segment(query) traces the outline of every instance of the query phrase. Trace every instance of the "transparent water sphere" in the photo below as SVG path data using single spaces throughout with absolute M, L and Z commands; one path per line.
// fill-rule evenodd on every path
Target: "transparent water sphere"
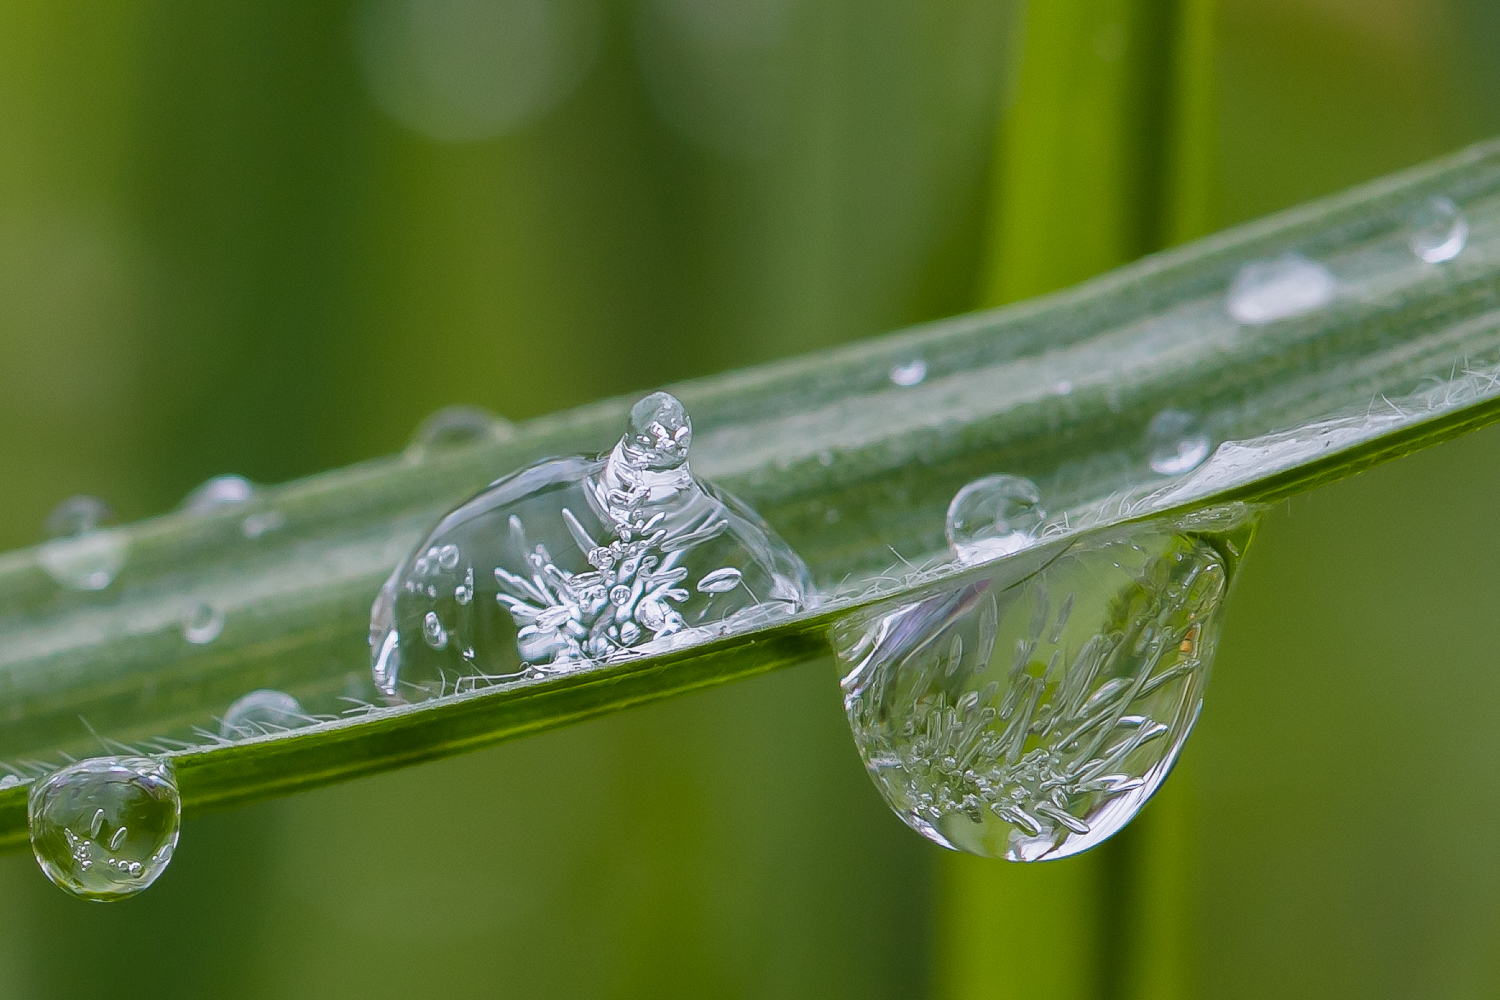
M 236 700 L 225 713 L 220 726 L 220 735 L 227 739 L 245 739 L 295 729 L 310 723 L 296 697 L 278 690 L 262 689 L 253 691 Z
M 1311 312 L 1331 302 L 1337 290 L 1336 280 L 1325 267 L 1298 254 L 1288 253 L 1274 259 L 1249 262 L 1242 267 L 1233 282 L 1226 303 L 1227 311 L 1237 322 L 1248 325 L 1261 325 Z
M 959 561 L 967 564 L 981 562 L 1018 551 L 1033 544 L 1046 516 L 1039 489 L 1030 479 L 1008 475 L 990 475 L 970 482 L 957 492 L 948 509 L 945 528 L 948 541 Z
M 127 897 L 148 888 L 169 864 L 178 839 L 181 801 L 168 763 L 143 757 L 101 757 L 73 763 L 33 786 L 28 803 L 30 838 L 35 857 L 47 877 L 65 891 L 89 900 L 108 901 Z
M 221 634 L 227 618 L 223 610 L 208 603 L 199 603 L 190 608 L 183 617 L 182 626 L 184 638 L 190 643 L 196 645 L 204 645 L 212 642 Z
M 667 650 L 761 624 L 807 607 L 811 584 L 800 558 L 746 505 L 693 476 L 688 463 L 692 424 L 678 399 L 658 392 L 635 404 L 625 433 L 609 454 L 548 459 L 506 476 L 446 516 L 389 578 L 372 606 L 370 641 L 374 684 L 393 702 L 419 701 L 509 679 L 567 672 L 593 662 L 610 662 Z
M 53 509 L 47 520 L 47 530 L 51 538 L 38 547 L 37 559 L 44 571 L 58 583 L 71 589 L 90 591 L 104 590 L 112 583 L 126 562 L 128 553 L 128 538 L 122 530 L 103 526 L 112 518 L 112 511 L 102 500 L 88 496 L 76 496 L 64 500 Z
M 512 432 L 512 424 L 482 408 L 470 406 L 449 406 L 436 411 L 423 420 L 415 430 L 405 452 L 408 461 L 418 461 L 437 451 L 502 439 Z
M 1412 216 L 1408 246 L 1418 258 L 1429 263 L 1440 263 L 1456 258 L 1465 247 L 1469 234 L 1468 222 L 1456 204 L 1448 197 L 1434 196 Z
M 1146 436 L 1149 453 L 1149 466 L 1153 472 L 1163 475 L 1181 475 L 1199 466 L 1209 454 L 1211 442 L 1207 434 L 1203 432 L 1194 416 L 1179 410 L 1168 409 L 1157 413 L 1149 423 Z
M 1138 527 L 1076 545 L 1059 556 L 998 562 L 992 575 L 934 590 L 926 597 L 852 615 L 832 631 L 842 665 L 846 711 L 858 749 L 880 793 L 906 824 L 942 846 L 990 857 L 1026 862 L 1064 857 L 1094 846 L 1129 822 L 1167 775 L 1200 710 L 1230 578 L 1249 536 L 1250 524 L 1229 522 L 1210 534 L 1165 525 Z
M 212 477 L 192 491 L 183 501 L 183 508 L 195 513 L 202 513 L 246 503 L 253 498 L 256 490 L 254 484 L 243 476 L 230 474 Z

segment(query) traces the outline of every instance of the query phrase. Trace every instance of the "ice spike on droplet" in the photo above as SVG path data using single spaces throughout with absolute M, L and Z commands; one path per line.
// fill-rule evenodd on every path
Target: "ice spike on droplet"
M 1213 520 L 1135 525 L 1079 540 L 1059 554 L 1051 550 L 1020 554 L 933 588 L 922 597 L 854 613 L 834 627 L 831 638 L 842 663 L 846 714 L 867 770 L 890 807 L 911 827 L 942 846 L 1017 862 L 1061 858 L 1095 846 L 1130 821 L 1167 775 L 1200 710 L 1230 580 L 1254 526 L 1255 510 L 1234 507 Z
M 171 767 L 163 761 L 139 757 L 103 757 L 77 761 L 33 785 L 28 802 L 30 839 L 37 862 L 52 882 L 73 895 L 96 901 L 110 901 L 128 897 L 149 887 L 167 867 L 177 844 L 181 805 Z
M 621 438 L 606 455 L 548 459 L 511 473 L 448 514 L 386 581 L 372 606 L 370 638 L 373 681 L 391 702 L 413 702 L 483 686 L 558 673 L 672 649 L 764 623 L 807 607 L 811 590 L 806 568 L 794 552 L 746 505 L 694 476 L 689 463 L 693 424 L 679 399 L 658 391 L 632 406 Z

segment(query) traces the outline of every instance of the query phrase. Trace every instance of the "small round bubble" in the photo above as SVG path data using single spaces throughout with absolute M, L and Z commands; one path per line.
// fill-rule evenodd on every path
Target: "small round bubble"
M 428 611 L 424 617 L 423 622 L 423 633 L 424 639 L 429 646 L 436 650 L 441 650 L 446 648 L 448 644 L 448 634 L 436 612 Z
M 225 713 L 220 728 L 220 735 L 227 739 L 243 739 L 298 728 L 309 722 L 296 698 L 280 690 L 261 689 L 249 693 L 236 700 Z
M 149 887 L 168 866 L 177 842 L 181 810 L 179 794 L 168 763 L 141 757 L 102 757 L 72 763 L 32 787 L 28 803 L 30 837 L 36 861 L 52 882 L 71 894 L 98 902 L 128 897 Z
M 1179 475 L 1192 470 L 1203 462 L 1210 450 L 1210 440 L 1193 415 L 1180 410 L 1168 409 L 1156 414 L 1147 426 L 1146 441 L 1149 451 L 1149 465 L 1152 471 L 1162 475 Z
M 184 638 L 190 643 L 196 645 L 204 645 L 210 643 L 219 636 L 223 629 L 226 620 L 224 611 L 208 603 L 200 603 L 195 605 L 184 614 L 182 625 Z
M 1469 234 L 1468 222 L 1456 204 L 1448 197 L 1436 196 L 1429 199 L 1411 218 L 1408 244 L 1414 255 L 1428 263 L 1439 263 L 1455 259 L 1465 247 Z
M 1032 544 L 1046 517 L 1038 487 L 1029 479 L 1007 475 L 991 475 L 972 481 L 959 490 L 950 504 L 946 520 L 946 535 L 953 550 L 962 562 L 977 562 L 1018 551 Z

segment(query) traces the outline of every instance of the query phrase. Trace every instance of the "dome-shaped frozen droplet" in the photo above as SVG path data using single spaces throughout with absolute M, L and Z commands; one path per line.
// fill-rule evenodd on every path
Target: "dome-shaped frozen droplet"
M 1226 303 L 1227 311 L 1237 322 L 1248 325 L 1261 325 L 1311 312 L 1329 303 L 1335 296 L 1337 284 L 1332 274 L 1323 266 L 1296 253 L 1288 253 L 1274 259 L 1249 262 L 1242 267 L 1233 282 Z
M 183 508 L 195 513 L 204 513 L 214 510 L 246 503 L 255 495 L 255 485 L 243 476 L 229 474 L 211 478 L 192 491 L 183 501 Z
M 1415 255 L 1427 263 L 1439 263 L 1456 258 L 1465 247 L 1469 233 L 1468 222 L 1456 204 L 1448 197 L 1436 196 L 1429 199 L 1411 218 L 1408 244 Z
M 944 847 L 1025 862 L 1063 857 L 1094 846 L 1127 823 L 1166 777 L 1198 714 L 1232 569 L 1252 527 L 1242 519 L 1210 538 L 1171 526 L 1137 526 L 1088 541 L 1046 561 L 997 562 L 992 577 L 934 589 L 925 597 L 854 614 L 834 627 L 832 641 L 845 670 L 845 706 L 855 741 L 877 788 L 905 823 Z
M 499 440 L 509 436 L 512 430 L 510 422 L 478 407 L 466 406 L 449 406 L 435 412 L 424 419 L 414 432 L 405 452 L 408 461 L 418 461 L 435 451 Z
M 183 616 L 182 623 L 183 636 L 190 644 L 203 645 L 210 643 L 219 636 L 223 629 L 226 619 L 224 611 L 216 606 L 206 603 L 198 603 L 191 607 Z
M 110 509 L 103 501 L 87 496 L 75 496 L 63 501 L 48 515 L 47 530 L 52 537 L 37 549 L 39 565 L 59 584 L 74 589 L 90 591 L 103 590 L 111 584 L 125 564 L 128 552 L 128 538 L 122 530 L 102 526 L 113 517 Z
M 1207 434 L 1202 431 L 1196 418 L 1190 414 L 1179 410 L 1167 409 L 1156 414 L 1148 425 L 1146 440 L 1149 451 L 1149 465 L 1152 471 L 1162 475 L 1178 475 L 1188 472 L 1200 465 L 1208 455 L 1211 443 Z
M 225 713 L 220 726 L 220 734 L 227 739 L 246 739 L 302 727 L 309 722 L 297 700 L 289 694 L 276 690 L 262 689 L 248 693 L 234 702 Z
M 975 563 L 1016 552 L 1032 544 L 1045 519 L 1040 492 L 1032 480 L 1008 475 L 991 475 L 972 481 L 959 490 L 950 504 L 946 520 L 946 534 L 952 550 L 962 563 Z
M 181 801 L 168 763 L 141 757 L 102 757 L 70 764 L 33 786 L 27 805 L 33 854 L 47 877 L 64 890 L 90 900 L 107 901 L 130 896 L 150 886 L 168 866 L 177 842 Z
M 895 365 L 890 369 L 889 378 L 892 383 L 901 387 L 910 387 L 918 385 L 926 378 L 928 367 L 925 360 L 918 358 L 907 362 Z
M 374 684 L 393 702 L 413 702 L 512 679 L 565 672 L 585 665 L 660 652 L 762 624 L 807 607 L 810 585 L 805 565 L 749 507 L 694 477 L 688 461 L 692 425 L 681 403 L 667 393 L 653 393 L 632 407 L 624 435 L 606 456 L 546 459 L 500 480 L 446 516 L 383 585 L 371 608 L 370 644 Z

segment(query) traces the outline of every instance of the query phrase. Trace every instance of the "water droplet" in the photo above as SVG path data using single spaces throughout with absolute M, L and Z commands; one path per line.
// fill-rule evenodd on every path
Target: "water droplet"
M 245 478 L 237 475 L 222 475 L 211 478 L 194 490 L 186 497 L 182 506 L 189 511 L 196 513 L 204 513 L 225 507 L 238 505 L 249 501 L 255 493 L 255 485 Z
M 38 547 L 37 556 L 40 565 L 58 584 L 75 589 L 93 591 L 107 589 L 126 563 L 129 539 L 121 529 L 101 527 L 113 516 L 108 506 L 95 497 L 77 496 L 63 501 L 49 515 L 46 528 L 53 537 Z
M 141 757 L 104 757 L 80 761 L 63 768 L 32 788 L 27 806 L 32 846 L 37 861 L 48 878 L 65 891 L 90 900 L 107 901 L 128 897 L 150 886 L 168 866 L 177 842 L 180 816 L 180 798 L 168 763 Z
M 1241 268 L 1231 287 L 1226 304 L 1227 311 L 1237 322 L 1248 325 L 1261 325 L 1311 312 L 1332 301 L 1338 286 L 1332 274 L 1323 266 L 1295 253 L 1287 253 L 1275 259 L 1249 262 Z
M 220 726 L 220 734 L 228 740 L 246 739 L 303 727 L 310 722 L 298 701 L 290 695 L 277 690 L 263 689 L 248 693 L 234 702 L 226 712 Z
M 752 627 L 807 606 L 810 584 L 803 563 L 746 505 L 693 477 L 688 460 L 693 428 L 681 402 L 666 393 L 654 393 L 632 406 L 625 434 L 606 456 L 549 459 L 513 473 L 447 515 L 388 579 L 372 606 L 370 636 L 372 675 L 378 688 L 393 702 L 419 701 L 507 678 L 565 672 L 588 663 L 649 654 Z
M 1028 479 L 1006 475 L 991 475 L 969 482 L 954 497 L 947 512 L 946 531 L 949 545 L 962 563 L 976 563 L 1015 552 L 1032 545 L 1046 516 L 1037 486 Z
M 1469 233 L 1468 222 L 1456 204 L 1448 197 L 1434 196 L 1413 215 L 1410 221 L 1409 247 L 1416 256 L 1429 263 L 1439 263 L 1456 258 L 1465 247 Z
M 998 563 L 990 577 L 931 591 L 928 597 L 851 615 L 831 635 L 847 674 L 843 680 L 846 709 L 856 743 L 877 788 L 905 823 L 944 847 L 1025 862 L 1062 857 L 1093 847 L 1128 823 L 1165 778 L 1198 715 L 1232 567 L 1220 553 L 1232 547 L 1170 525 L 1138 526 L 1080 544 L 1047 563 Z M 1234 541 L 1242 551 L 1252 525 L 1241 522 Z
M 891 368 L 889 374 L 890 381 L 899 387 L 910 387 L 918 385 L 926 378 L 928 367 L 925 360 L 918 358 L 903 364 L 896 365 Z
M 1209 453 L 1211 443 L 1208 435 L 1201 430 L 1195 417 L 1183 411 L 1167 409 L 1156 414 L 1148 425 L 1146 440 L 1149 451 L 1149 465 L 1152 471 L 1162 475 L 1178 475 L 1188 472 L 1200 465 Z
M 182 626 L 184 638 L 190 643 L 196 645 L 204 645 L 210 643 L 220 635 L 225 624 L 225 614 L 221 609 L 206 603 L 198 603 L 183 615 Z
M 1060 380 L 1051 387 L 1053 394 L 1061 396 L 1065 396 L 1070 395 L 1073 391 L 1074 387 L 1072 382 L 1068 380 Z
M 512 432 L 512 424 L 482 408 L 467 406 L 451 406 L 438 410 L 424 419 L 413 434 L 405 453 L 407 461 L 419 461 L 432 452 L 459 447 L 465 447 L 503 439 Z
M 285 517 L 280 511 L 266 511 L 249 515 L 241 523 L 242 534 L 248 539 L 254 540 L 268 533 L 280 529 L 285 523 Z
M 0 790 L 3 790 L 18 786 L 22 781 L 16 774 L 6 774 L 0 777 Z

